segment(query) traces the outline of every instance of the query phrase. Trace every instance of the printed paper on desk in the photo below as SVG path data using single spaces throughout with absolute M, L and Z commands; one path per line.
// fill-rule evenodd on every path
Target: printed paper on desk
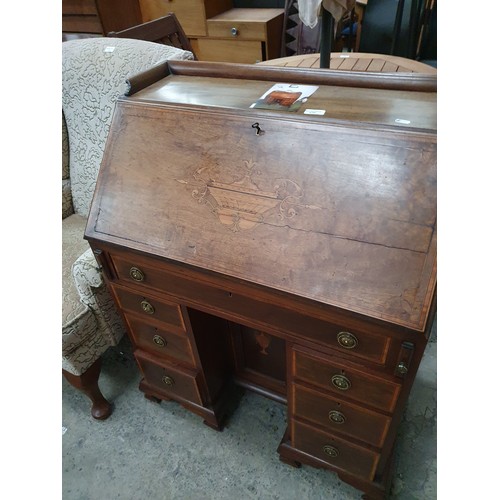
M 260 97 L 257 102 L 251 105 L 250 107 L 255 108 L 296 112 L 318 88 L 318 86 L 301 85 L 281 83 L 282 84 L 276 84 Z

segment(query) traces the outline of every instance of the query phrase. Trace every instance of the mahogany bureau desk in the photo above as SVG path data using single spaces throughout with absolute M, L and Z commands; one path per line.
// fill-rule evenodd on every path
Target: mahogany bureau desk
M 277 450 L 282 461 L 297 466 L 302 463 L 331 470 L 372 498 L 385 498 L 390 484 L 392 454 L 398 425 L 429 335 L 436 310 L 436 76 L 367 74 L 184 61 L 170 61 L 130 80 L 130 92 L 117 102 L 85 234 L 95 254 L 127 326 L 142 377 L 140 388 L 150 400 L 175 400 L 198 415 L 212 428 L 222 429 L 235 383 L 287 404 L 289 425 Z M 276 83 L 319 87 L 295 112 L 251 106 Z

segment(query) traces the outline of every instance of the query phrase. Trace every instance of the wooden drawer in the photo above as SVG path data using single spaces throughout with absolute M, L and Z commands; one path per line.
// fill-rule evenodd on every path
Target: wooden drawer
M 356 358 L 373 362 L 381 365 L 385 364 L 391 343 L 391 339 L 384 335 L 384 329 L 369 327 L 380 335 L 372 335 L 357 322 L 354 326 L 341 321 L 327 321 L 311 317 L 293 310 L 244 296 L 197 281 L 193 282 L 185 278 L 171 273 L 161 264 L 137 256 L 131 257 L 114 253 L 110 255 L 119 280 L 125 284 L 139 283 L 132 278 L 130 270 L 135 268 L 140 270 L 141 285 L 188 299 L 194 302 L 212 306 L 219 311 L 224 311 L 245 317 L 253 317 L 257 321 L 265 321 L 266 325 L 280 329 L 286 328 L 288 332 Z
M 127 324 L 128 324 L 130 333 L 136 346 L 141 349 L 162 357 L 170 357 L 189 364 L 194 367 L 196 364 L 189 341 L 185 334 L 174 333 L 164 328 L 159 328 L 153 324 L 147 323 L 129 314 L 125 314 Z
M 208 34 L 210 37 L 223 38 L 229 38 L 235 40 L 250 40 L 265 41 L 267 36 L 266 25 L 261 23 L 238 21 L 222 21 L 209 19 L 207 22 Z
M 265 56 L 263 42 L 257 41 L 228 40 L 216 39 L 203 39 L 201 38 L 197 40 L 197 56 L 199 60 L 206 61 L 233 62 L 247 64 L 252 64 L 265 60 Z
M 135 356 L 146 381 L 150 386 L 154 387 L 168 396 L 174 399 L 186 400 L 199 405 L 203 404 L 197 381 L 197 372 L 172 365 L 166 362 L 161 362 L 150 357 L 145 353 L 141 351 L 136 351 Z
M 88 33 L 102 33 L 102 26 L 98 16 L 88 15 L 65 15 L 62 20 L 62 32 Z
M 123 310 L 133 312 L 144 318 L 151 318 L 185 330 L 185 326 L 181 315 L 181 311 L 179 305 L 150 297 L 148 294 L 140 294 L 129 291 L 120 287 L 114 287 L 114 292 L 120 306 Z
M 227 38 L 243 40 L 257 40 L 267 42 L 270 31 L 278 31 L 280 37 L 282 28 L 283 18 L 284 14 L 282 9 L 265 8 L 234 8 L 208 19 L 207 22 L 208 36 L 218 38 Z
M 377 447 L 382 448 L 391 420 L 389 417 L 344 401 L 340 398 L 328 397 L 321 393 L 293 383 L 291 407 L 293 415 L 306 419 L 336 433 L 355 438 Z
M 326 390 L 331 393 L 363 403 L 388 412 L 393 412 L 401 389 L 400 384 L 375 376 L 353 368 L 338 361 L 328 360 L 324 357 L 310 355 L 293 348 L 292 353 L 292 372 L 295 379 L 304 381 Z
M 62 15 L 74 15 L 78 14 L 83 15 L 98 15 L 97 9 L 96 5 L 95 0 L 62 0 Z
M 140 7 L 142 14 L 143 22 L 147 22 L 165 16 L 170 12 L 174 12 L 187 36 L 205 36 L 207 33 L 205 21 L 205 9 L 203 0 L 140 0 Z
M 336 436 L 332 436 L 292 419 L 291 426 L 291 444 L 295 448 L 343 470 L 370 480 L 374 477 L 379 458 L 379 454 L 373 451 L 349 442 Z

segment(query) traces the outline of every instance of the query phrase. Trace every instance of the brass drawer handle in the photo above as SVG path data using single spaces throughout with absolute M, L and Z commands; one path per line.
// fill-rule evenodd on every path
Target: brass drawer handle
M 166 375 L 162 377 L 162 382 L 168 386 L 173 386 L 175 383 L 174 379 L 171 377 Z
M 339 450 L 333 446 L 329 445 L 325 445 L 324 447 L 323 445 L 323 452 L 331 457 L 338 457 L 339 455 Z
M 347 349 L 351 349 L 355 348 L 358 344 L 358 340 L 357 339 L 354 335 L 350 333 L 345 331 L 342 331 L 337 334 L 337 340 L 340 346 Z
M 144 281 L 145 277 L 144 273 L 138 268 L 136 267 L 131 267 L 129 271 L 129 274 L 131 278 L 135 281 L 140 282 Z
M 330 411 L 328 416 L 330 421 L 336 424 L 343 424 L 347 421 L 345 415 L 338 411 L 331 410 L 333 411 Z
M 343 375 L 338 374 L 333 376 L 332 375 L 331 382 L 337 389 L 343 390 L 347 390 L 351 387 L 351 383 L 349 379 Z
M 153 341 L 157 346 L 161 347 L 165 347 L 167 344 L 167 343 L 160 335 L 156 335 L 153 337 Z
M 145 300 L 144 299 L 141 303 L 141 307 L 144 312 L 148 314 L 154 314 L 155 310 L 153 306 L 149 301 Z

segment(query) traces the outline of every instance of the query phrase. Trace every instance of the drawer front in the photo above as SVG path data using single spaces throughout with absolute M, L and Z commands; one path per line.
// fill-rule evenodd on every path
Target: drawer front
M 146 294 L 139 294 L 118 287 L 114 287 L 114 291 L 120 306 L 123 310 L 135 313 L 144 318 L 151 318 L 168 324 L 180 328 L 185 331 L 185 326 L 183 322 L 179 305 L 162 301 L 151 297 Z
M 62 14 L 65 15 L 67 14 L 72 15 L 76 14 L 85 15 L 98 15 L 95 0 L 62 0 Z
M 132 316 L 126 313 L 126 320 L 135 345 L 141 349 L 162 357 L 169 357 L 190 364 L 192 367 L 196 365 L 192 350 L 189 342 L 185 334 L 172 333 L 164 328 L 159 328 L 152 324 L 147 323 Z
M 140 351 L 136 351 L 135 354 L 137 361 L 147 383 L 173 399 L 180 399 L 189 401 L 199 405 L 203 404 L 198 385 L 196 376 L 197 372 L 171 365 L 165 362 L 160 363 L 150 359 Z
M 265 59 L 263 52 L 263 42 L 257 41 L 230 40 L 210 39 L 203 39 L 201 38 L 197 40 L 197 56 L 199 60 L 206 61 L 232 62 L 234 63 L 253 64 L 261 61 Z
M 391 345 L 391 339 L 383 334 L 383 330 L 379 328 L 380 335 L 369 334 L 358 326 L 349 325 L 317 319 L 276 305 L 259 301 L 198 282 L 193 282 L 168 272 L 159 265 L 154 266 L 138 258 L 122 257 L 113 253 L 111 257 L 119 279 L 125 283 L 139 283 L 155 289 L 176 295 L 238 315 L 264 321 L 267 325 L 281 329 L 285 328 L 291 333 L 354 357 L 384 365 Z
M 361 440 L 368 444 L 381 448 L 384 442 L 390 423 L 391 419 L 385 416 L 358 406 L 348 403 L 339 398 L 329 397 L 294 383 L 292 390 L 292 411 L 294 415 L 310 421 L 336 433 Z
M 98 16 L 88 15 L 65 15 L 62 19 L 62 32 L 88 33 L 92 33 L 101 34 L 103 30 L 102 31 L 102 26 Z
M 140 0 L 140 6 L 143 22 L 147 22 L 164 16 L 171 12 L 175 13 L 178 20 L 187 36 L 206 36 L 207 33 L 205 19 L 205 9 L 203 0 Z
M 209 19 L 207 22 L 208 34 L 210 37 L 229 38 L 236 40 L 253 40 L 266 41 L 267 29 L 267 24 L 262 22 L 226 21 Z
M 325 389 L 330 393 L 354 400 L 388 412 L 393 412 L 400 390 L 400 385 L 378 377 L 364 373 L 335 361 L 330 362 L 293 349 L 293 364 L 292 368 L 295 378 Z
M 341 469 L 369 480 L 373 479 L 379 459 L 379 454 L 371 450 L 355 445 L 337 437 L 334 437 L 299 422 L 292 420 L 291 427 L 291 442 L 292 446 L 321 460 Z

